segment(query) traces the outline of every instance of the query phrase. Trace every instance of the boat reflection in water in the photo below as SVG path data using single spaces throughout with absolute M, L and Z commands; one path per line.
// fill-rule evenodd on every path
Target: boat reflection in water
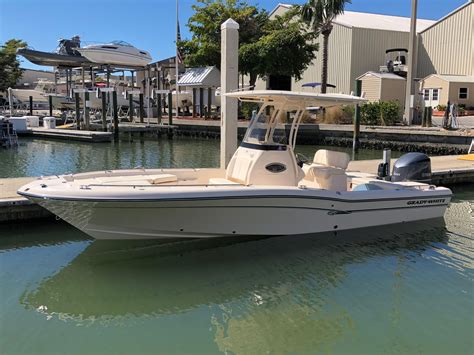
M 291 319 L 301 326 L 302 322 L 320 333 L 320 337 L 338 335 L 351 328 L 351 317 L 345 309 L 315 316 L 331 300 L 326 297 L 327 292 L 336 287 L 346 278 L 346 267 L 373 257 L 395 256 L 410 253 L 421 253 L 434 242 L 445 242 L 447 238 L 443 219 L 415 224 L 394 225 L 389 228 L 376 228 L 347 232 L 329 233 L 299 238 L 279 237 L 237 243 L 229 239 L 198 240 L 164 244 L 153 241 L 94 241 L 77 257 L 60 271 L 39 283 L 37 289 L 25 291 L 20 301 L 26 308 L 43 313 L 49 318 L 53 317 L 80 323 L 113 323 L 125 317 L 157 317 L 186 312 L 201 306 L 217 307 L 218 312 L 225 313 L 231 302 L 245 299 L 244 306 L 235 308 L 224 317 L 211 312 L 210 321 L 215 327 L 216 341 L 231 342 L 230 325 L 252 338 L 265 331 L 260 325 L 268 315 L 265 307 L 252 312 L 252 317 L 242 316 L 252 308 L 271 303 L 273 328 L 281 322 L 281 331 L 291 332 Z M 231 348 L 231 344 L 221 344 L 225 348 Z M 278 343 L 279 336 L 271 336 Z M 298 329 L 294 328 L 296 341 Z M 246 343 L 238 341 L 240 347 Z

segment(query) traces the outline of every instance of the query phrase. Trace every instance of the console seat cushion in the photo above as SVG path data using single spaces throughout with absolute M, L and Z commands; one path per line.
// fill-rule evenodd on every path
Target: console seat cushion
M 315 154 L 313 159 L 313 163 L 324 166 L 335 167 L 335 168 L 346 169 L 350 161 L 350 157 L 347 153 L 343 152 L 332 151 L 324 149 L 319 149 Z

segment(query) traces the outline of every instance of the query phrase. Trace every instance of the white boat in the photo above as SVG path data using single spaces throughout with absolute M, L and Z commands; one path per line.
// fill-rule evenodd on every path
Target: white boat
M 308 106 L 326 107 L 343 104 L 352 105 L 366 100 L 359 97 L 339 94 L 302 93 L 279 91 L 245 91 L 225 94 L 231 97 L 263 104 L 258 113 L 251 121 L 245 136 L 226 169 L 143 169 L 104 171 L 67 175 L 44 177 L 20 188 L 18 193 L 37 203 L 94 238 L 103 239 L 207 238 L 225 236 L 271 236 L 312 234 L 320 232 L 336 231 L 430 219 L 442 217 L 452 195 L 450 189 L 409 181 L 396 182 L 380 180 L 367 174 L 345 172 L 350 158 L 346 153 L 318 150 L 312 162 L 304 163 L 294 153 L 297 131 Z M 287 120 L 287 112 L 292 122 L 289 135 L 277 125 L 280 120 Z
M 29 99 L 31 95 L 33 102 L 33 108 L 49 108 L 49 100 L 48 96 L 52 96 L 52 104 L 55 109 L 74 109 L 74 100 L 65 95 L 54 93 L 54 83 L 50 81 L 40 79 L 36 85 L 35 89 L 10 89 L 11 93 L 16 101 L 20 104 L 25 106 L 29 106 Z
M 146 51 L 138 49 L 126 42 L 122 41 L 112 41 L 111 43 L 95 45 L 91 45 L 75 49 L 83 56 L 92 62 L 103 64 L 108 64 L 137 67 L 144 66 L 149 63 L 152 59 L 151 55 Z

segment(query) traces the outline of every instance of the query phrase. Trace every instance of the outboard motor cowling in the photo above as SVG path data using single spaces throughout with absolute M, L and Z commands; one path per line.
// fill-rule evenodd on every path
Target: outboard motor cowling
M 431 179 L 431 163 L 430 159 L 427 155 L 422 153 L 413 152 L 405 154 L 396 161 L 393 168 L 393 173 L 391 177 L 391 181 L 395 182 L 400 181 L 411 181 L 424 182 L 429 183 Z

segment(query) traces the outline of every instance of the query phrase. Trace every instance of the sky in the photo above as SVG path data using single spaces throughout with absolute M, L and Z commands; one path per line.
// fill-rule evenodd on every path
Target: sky
M 175 38 L 176 4 L 175 0 L 82 0 L 78 1 L 64 0 L 0 0 L 0 45 L 10 38 L 23 39 L 32 48 L 43 51 L 54 51 L 59 38 L 68 38 L 79 34 L 84 44 L 119 40 L 123 40 L 150 52 L 155 61 L 175 55 Z M 352 4 L 347 5 L 345 10 L 410 17 L 411 7 L 411 0 L 352 0 Z M 468 1 L 466 0 L 418 0 L 418 18 L 437 20 Z M 179 20 L 182 39 L 191 37 L 186 24 L 193 12 L 192 5 L 196 4 L 196 0 L 179 0 Z M 247 0 L 248 3 L 270 11 L 280 2 L 287 3 L 283 0 Z M 47 70 L 51 68 L 37 66 L 20 57 L 22 67 Z M 302 4 L 305 0 L 289 0 L 289 4 Z

